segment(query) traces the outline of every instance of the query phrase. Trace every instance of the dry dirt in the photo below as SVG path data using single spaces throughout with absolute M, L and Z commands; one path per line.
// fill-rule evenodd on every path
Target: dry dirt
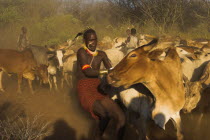
M 6 91 L 5 93 L 1 93 L 0 98 L 0 119 L 4 119 L 4 117 L 11 117 L 18 114 L 23 114 L 30 118 L 32 118 L 37 115 L 41 115 L 41 119 L 51 124 L 49 126 L 50 133 L 41 139 L 48 140 L 92 140 L 94 121 L 89 114 L 84 111 L 79 104 L 76 92 L 66 88 L 58 92 L 50 92 L 48 86 L 41 86 L 41 88 L 37 82 L 32 83 L 34 84 L 35 94 L 32 95 L 29 91 L 27 82 L 25 79 L 23 82 L 23 94 L 16 94 L 17 86 L 17 77 L 13 75 L 10 77 L 4 74 L 3 79 L 3 84 Z M 191 114 L 182 115 L 183 121 L 183 128 L 184 132 L 185 140 L 210 140 L 210 134 L 209 132 L 210 128 L 209 113 L 204 114 L 204 118 L 200 124 L 197 123 L 199 114 L 195 112 Z M 156 128 L 151 129 L 153 137 L 150 138 L 153 140 L 157 139 L 164 140 L 170 140 L 175 139 L 175 129 L 171 121 L 166 125 L 166 131 Z M 126 128 L 124 140 L 137 140 L 137 135 L 135 132 L 135 130 L 128 125 L 126 125 Z
M 11 117 L 15 114 L 22 112 L 29 118 L 33 118 L 37 115 L 41 115 L 41 119 L 45 120 L 48 123 L 50 123 L 50 129 L 52 129 L 52 133 L 45 139 L 49 139 L 55 137 L 59 137 L 60 140 L 62 137 L 67 140 L 69 139 L 73 140 L 75 139 L 88 138 L 90 134 L 90 129 L 93 122 L 91 118 L 87 113 L 83 111 L 78 101 L 76 94 L 72 92 L 66 88 L 61 91 L 57 92 L 50 92 L 48 85 L 40 87 L 38 83 L 33 83 L 34 85 L 35 92 L 33 95 L 29 92 L 27 80 L 23 80 L 23 87 L 22 85 L 23 93 L 21 94 L 16 94 L 17 86 L 17 76 L 12 76 L 10 77 L 4 74 L 3 79 L 3 85 L 6 91 L 5 93 L 1 93 L 0 98 L 0 112 L 2 116 Z

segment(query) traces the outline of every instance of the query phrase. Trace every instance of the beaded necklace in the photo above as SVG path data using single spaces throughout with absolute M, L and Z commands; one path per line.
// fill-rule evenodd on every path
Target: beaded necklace
M 96 49 L 94 52 L 90 50 L 84 45 L 83 44 L 83 48 L 87 51 L 86 52 L 92 56 L 97 56 L 98 55 L 98 51 Z

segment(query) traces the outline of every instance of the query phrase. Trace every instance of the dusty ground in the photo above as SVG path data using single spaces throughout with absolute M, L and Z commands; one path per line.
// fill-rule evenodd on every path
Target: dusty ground
M 37 83 L 34 83 L 35 94 L 33 96 L 29 91 L 27 81 L 23 80 L 23 94 L 16 94 L 17 85 L 16 80 L 16 76 L 9 77 L 5 74 L 3 78 L 4 79 L 3 83 L 6 93 L 1 93 L 0 98 L 0 113 L 5 116 L 11 117 L 15 114 L 24 112 L 25 116 L 33 118 L 37 115 L 41 115 L 41 119 L 45 120 L 46 122 L 50 123 L 50 127 L 53 131 L 50 137 L 51 138 L 59 136 L 61 140 L 62 138 L 74 140 L 72 139 L 76 138 L 80 139 L 82 137 L 86 138 L 89 137 L 90 129 L 92 122 L 91 117 L 82 110 L 78 102 L 76 94 L 72 92 L 67 88 L 59 92 L 50 92 L 48 86 L 38 87 Z
M 89 114 L 84 111 L 81 107 L 78 101 L 76 92 L 70 91 L 67 87 L 59 92 L 50 92 L 48 86 L 38 86 L 38 83 L 34 83 L 35 94 L 33 95 L 29 92 L 28 85 L 24 79 L 23 84 L 23 94 L 16 94 L 17 84 L 16 79 L 18 78 L 14 75 L 10 77 L 4 74 L 3 80 L 3 84 L 6 90 L 6 93 L 1 93 L 0 98 L 0 120 L 4 119 L 7 117 L 12 117 L 15 115 L 24 115 L 30 118 L 32 118 L 37 115 L 41 115 L 41 119 L 50 124 L 48 128 L 51 132 L 46 136 L 41 139 L 48 140 L 92 140 L 93 121 Z M 203 120 L 198 125 L 198 119 L 199 113 L 194 112 L 193 114 L 182 115 L 183 121 L 183 128 L 184 132 L 185 140 L 210 140 L 210 135 L 209 131 L 210 129 L 210 118 L 208 113 L 204 114 Z M 175 130 L 171 121 L 167 124 L 165 132 L 159 128 L 155 128 L 151 130 L 153 136 L 152 139 L 170 140 L 175 139 Z M 137 135 L 134 130 L 134 129 L 127 125 L 126 124 L 126 128 L 124 140 L 137 140 Z

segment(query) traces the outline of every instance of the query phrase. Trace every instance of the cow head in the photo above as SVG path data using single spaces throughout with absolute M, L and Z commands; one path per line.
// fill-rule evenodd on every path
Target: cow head
M 47 84 L 48 82 L 48 75 L 47 66 L 45 65 L 41 65 L 36 68 L 36 73 L 38 77 L 42 80 L 44 84 Z
M 148 77 L 152 76 L 149 74 L 152 73 L 154 69 L 153 66 L 154 61 L 156 61 L 156 56 L 154 52 L 149 52 L 148 50 L 154 45 L 156 45 L 155 42 L 151 44 L 150 44 L 146 47 L 141 47 L 134 50 L 127 54 L 110 72 L 107 77 L 109 84 L 111 84 L 116 87 L 123 86 L 126 88 L 134 84 L 142 82 L 146 82 L 145 79 L 151 79 Z
M 59 64 L 59 68 L 60 70 L 63 66 L 63 59 L 62 61 L 63 57 L 63 53 L 62 50 L 58 50 L 57 49 L 56 54 Z
M 197 105 L 201 98 L 202 85 L 201 84 L 198 80 L 197 82 L 189 82 L 184 84 L 186 84 L 185 97 L 185 104 L 182 110 L 185 113 L 189 113 L 195 108 L 196 108 Z
M 189 113 L 194 109 L 196 108 L 198 103 L 200 100 L 202 95 L 201 95 L 203 91 L 203 86 L 201 85 L 207 81 L 209 77 L 208 73 L 204 73 L 200 80 L 195 82 L 191 82 L 185 77 L 184 76 L 185 86 L 185 104 L 182 110 L 185 113 Z

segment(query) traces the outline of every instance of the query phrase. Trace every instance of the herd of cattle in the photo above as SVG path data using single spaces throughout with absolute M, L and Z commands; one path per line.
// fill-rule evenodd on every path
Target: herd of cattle
M 146 132 L 148 125 L 145 125 L 149 119 L 154 120 L 155 124 L 164 129 L 169 119 L 172 119 L 177 129 L 177 139 L 183 139 L 181 123 L 180 111 L 187 113 L 191 112 L 198 104 L 202 95 L 208 94 L 202 91 L 209 86 L 209 61 L 210 59 L 209 54 L 210 44 L 209 40 L 201 41 L 192 41 L 189 43 L 177 37 L 173 41 L 173 38 L 165 38 L 163 37 L 158 39 L 153 38 L 149 43 L 138 48 L 127 54 L 108 74 L 108 83 L 116 87 L 120 87 L 122 86 L 125 88 L 120 90 L 118 96 L 125 106 L 131 110 L 137 112 L 141 118 L 135 122 L 139 131 L 144 133 L 142 140 L 146 137 Z M 188 46 L 193 42 L 196 46 Z M 199 120 L 202 120 L 202 114 Z M 208 106 L 209 102 L 205 104 Z M 139 85 L 140 82 L 143 85 Z
M 146 135 L 146 120 L 151 119 L 159 126 L 164 129 L 167 122 L 171 118 L 176 125 L 177 129 L 177 135 L 178 139 L 182 139 L 181 127 L 180 110 L 190 113 L 196 107 L 202 95 L 205 88 L 208 88 L 209 84 L 210 60 L 210 40 L 183 40 L 179 37 L 169 37 L 165 36 L 158 38 L 148 35 L 141 35 L 139 38 L 141 47 L 135 49 L 127 54 L 125 42 L 126 38 L 116 38 L 112 41 L 109 37 L 105 37 L 102 41 L 98 43 L 98 48 L 105 51 L 112 64 L 113 68 L 108 75 L 107 81 L 105 81 L 114 86 L 112 89 L 108 88 L 109 93 L 113 91 L 119 95 L 117 96 L 128 109 L 137 112 L 141 116 L 139 120 L 141 125 L 137 125 L 137 128 Z M 3 72 L 10 74 L 16 73 L 18 77 L 18 87 L 17 91 L 21 94 L 21 87 L 22 79 L 27 78 L 31 92 L 34 93 L 32 81 L 37 79 L 42 83 L 46 84 L 49 83 L 50 90 L 57 90 L 64 87 L 64 81 L 71 88 L 74 84 L 72 76 L 74 76 L 74 70 L 76 62 L 76 51 L 79 47 L 75 47 L 77 39 L 69 40 L 63 45 L 44 47 L 32 45 L 23 51 L 4 49 L 0 49 L 0 91 L 5 92 L 2 83 L 2 76 Z M 121 87 L 122 86 L 125 88 L 114 89 L 114 87 Z M 60 85 L 57 84 L 58 78 L 60 78 Z M 106 85 L 101 87 L 106 87 Z

